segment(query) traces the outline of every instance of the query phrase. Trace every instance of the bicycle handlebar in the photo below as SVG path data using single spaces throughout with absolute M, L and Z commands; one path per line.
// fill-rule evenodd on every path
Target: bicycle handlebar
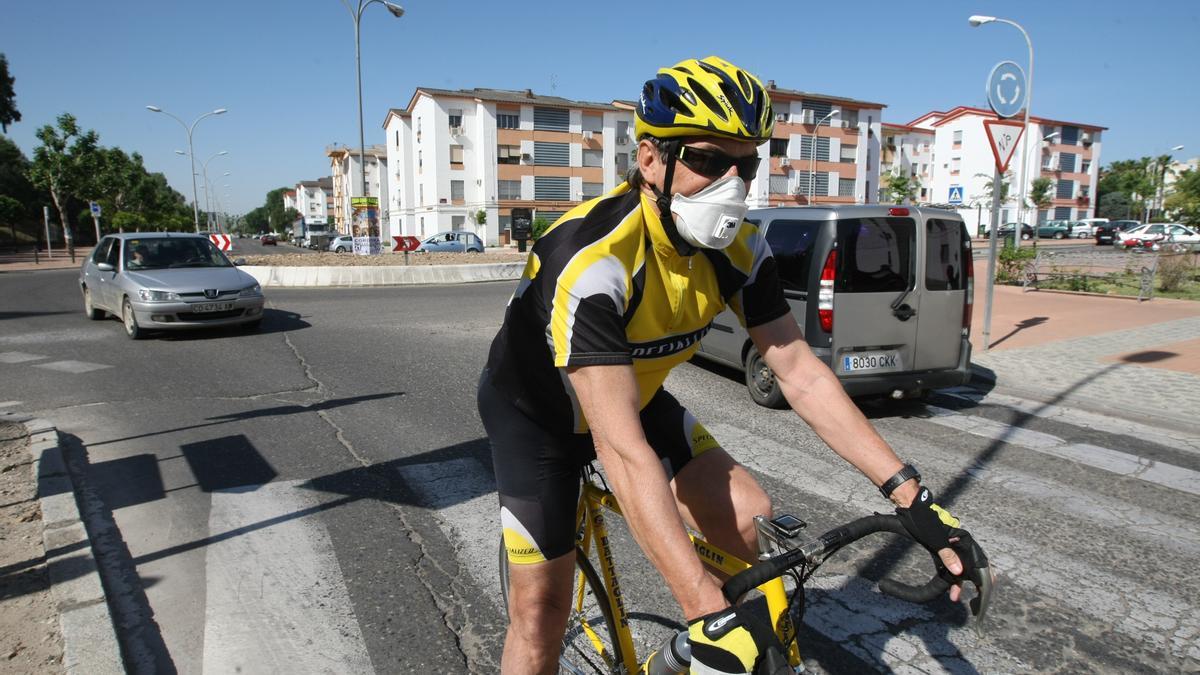
M 750 590 L 803 563 L 813 563 L 823 556 L 874 533 L 889 532 L 913 539 L 897 516 L 878 514 L 861 518 L 828 531 L 817 538 L 797 548 L 760 562 L 730 578 L 723 586 L 723 594 L 732 604 Z M 977 622 L 982 620 L 988 608 L 993 586 L 993 578 L 986 555 L 967 530 L 952 528 L 950 539 L 958 539 L 951 544 L 963 564 L 963 574 L 956 576 L 950 573 L 936 553 L 931 552 L 936 572 L 924 585 L 913 586 L 886 577 L 879 582 L 880 591 L 906 601 L 921 603 L 928 602 L 947 590 L 954 583 L 969 581 L 975 586 L 976 596 L 970 602 L 971 611 Z

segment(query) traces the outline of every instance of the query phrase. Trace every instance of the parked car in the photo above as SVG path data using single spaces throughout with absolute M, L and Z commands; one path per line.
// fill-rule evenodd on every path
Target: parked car
M 1075 221 L 1076 225 L 1073 229 L 1073 236 L 1080 239 L 1092 238 L 1096 227 L 1109 222 L 1108 218 L 1088 218 Z
M 264 298 L 261 287 L 253 277 L 239 269 L 206 237 L 187 233 L 124 233 L 105 236 L 81 266 L 79 281 L 87 317 L 96 321 L 110 314 L 121 318 L 129 338 L 144 338 L 148 330 L 171 330 L 237 324 L 255 329 L 262 321 Z
M 260 236 L 260 242 L 262 245 L 266 245 L 277 246 L 277 240 L 275 236 L 270 234 Z
M 1170 223 L 1152 224 L 1136 231 L 1131 231 L 1131 235 L 1123 239 L 1122 243 L 1125 248 L 1140 249 L 1158 251 L 1165 245 L 1171 243 L 1190 245 L 1200 245 L 1200 233 L 1182 225 Z
M 1015 222 L 1001 224 L 997 231 L 997 236 L 1002 239 L 1005 238 L 1011 238 L 1018 224 Z M 1034 230 L 1029 224 L 1021 224 L 1021 239 L 1028 240 L 1032 238 Z
M 472 232 L 456 231 L 438 233 L 424 240 L 416 250 L 418 252 L 468 252 L 483 253 L 484 245 L 481 239 Z
M 340 253 L 353 251 L 353 237 L 350 235 L 338 235 L 331 239 L 328 246 L 328 250 Z
M 1074 236 L 1074 230 L 1079 221 L 1067 220 L 1051 220 L 1045 222 L 1039 226 L 1037 230 L 1039 238 L 1045 238 L 1062 239 Z
M 751 210 L 746 218 L 757 224 L 772 250 L 786 297 L 811 349 L 832 369 L 849 395 L 890 394 L 895 397 L 918 395 L 937 387 L 961 385 L 969 381 L 971 348 L 969 334 L 974 285 L 970 239 L 961 217 L 952 211 L 928 208 L 875 205 L 856 205 L 833 207 L 783 207 Z M 766 407 L 787 406 L 775 377 L 731 310 L 720 313 L 701 342 L 699 356 L 741 369 L 753 401 Z
M 1134 220 L 1114 220 L 1097 225 L 1094 233 L 1094 237 L 1098 245 L 1109 244 L 1116 244 L 1119 240 L 1116 233 L 1127 231 L 1136 227 L 1141 227 L 1141 222 Z

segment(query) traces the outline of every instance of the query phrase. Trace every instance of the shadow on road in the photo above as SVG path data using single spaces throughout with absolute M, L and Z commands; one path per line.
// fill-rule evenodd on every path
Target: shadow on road
M 311 327 L 311 324 L 304 320 L 299 313 L 271 308 L 264 308 L 262 323 L 256 328 L 251 329 L 243 326 L 229 326 L 183 330 L 161 331 L 151 334 L 166 341 L 177 342 L 184 342 L 226 338 L 232 334 L 247 333 L 269 334 L 274 333 L 286 333 Z

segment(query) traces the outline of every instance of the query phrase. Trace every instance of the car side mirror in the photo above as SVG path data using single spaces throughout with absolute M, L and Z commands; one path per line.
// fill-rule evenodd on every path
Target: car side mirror
M 235 266 L 241 266 L 246 264 L 246 259 L 244 258 L 239 257 L 233 261 Z
M 115 270 L 115 266 L 113 264 L 106 262 L 96 262 L 96 268 L 100 271 L 110 272 Z

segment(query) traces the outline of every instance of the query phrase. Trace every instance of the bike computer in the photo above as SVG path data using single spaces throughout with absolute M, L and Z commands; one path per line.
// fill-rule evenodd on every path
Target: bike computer
M 781 514 L 770 521 L 771 525 L 782 535 L 789 538 L 795 537 L 808 523 L 790 514 Z

